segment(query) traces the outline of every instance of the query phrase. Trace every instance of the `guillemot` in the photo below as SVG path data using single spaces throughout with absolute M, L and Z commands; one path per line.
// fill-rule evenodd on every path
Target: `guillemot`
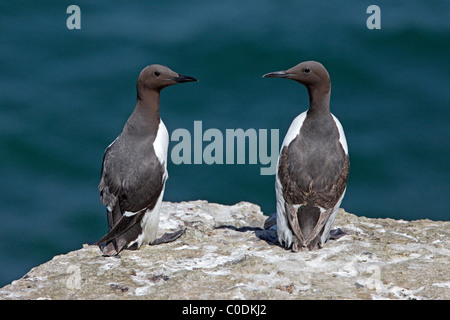
M 268 73 L 262 77 L 286 78 L 294 80 L 307 87 L 310 103 L 309 109 L 295 118 L 290 126 L 281 146 L 278 160 L 275 186 L 277 203 L 277 231 L 279 242 L 287 248 L 292 247 L 292 251 L 312 250 L 321 248 L 330 236 L 331 228 L 345 193 L 349 172 L 349 160 L 347 144 L 343 128 L 339 121 L 330 111 L 330 98 L 331 84 L 329 74 L 321 63 L 313 61 L 305 61 L 287 70 Z
M 99 188 L 101 201 L 107 208 L 107 217 L 109 232 L 97 242 L 104 256 L 111 256 L 116 255 L 125 248 L 132 249 L 137 249 L 146 244 L 157 244 L 172 241 L 181 236 L 184 230 L 164 235 L 161 239 L 156 239 L 158 228 L 161 205 L 165 188 L 165 183 L 168 177 L 167 166 L 167 155 L 169 139 L 168 132 L 159 114 L 159 103 L 160 91 L 168 86 L 180 83 L 198 81 L 193 77 L 181 75 L 164 66 L 155 64 L 148 66 L 142 70 L 137 81 L 137 100 L 135 108 L 125 125 L 122 132 L 106 149 L 103 158 Z

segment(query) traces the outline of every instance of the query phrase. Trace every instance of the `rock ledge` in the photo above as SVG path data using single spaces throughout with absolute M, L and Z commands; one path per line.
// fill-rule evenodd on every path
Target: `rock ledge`
M 118 258 L 101 256 L 97 247 L 84 245 L 81 249 L 61 255 L 33 269 L 23 277 L 0 289 L 0 299 L 450 299 L 450 222 L 424 220 L 410 221 L 359 217 L 341 210 L 333 227 L 339 227 L 348 234 L 336 241 L 330 241 L 319 251 L 293 253 L 273 243 L 276 233 L 275 225 L 271 226 L 272 219 L 267 219 L 257 205 L 245 202 L 230 206 L 198 201 L 178 203 L 163 202 L 161 215 L 160 234 L 185 226 L 186 233 L 175 242 L 156 246 L 146 246 L 137 251 L 123 251 Z

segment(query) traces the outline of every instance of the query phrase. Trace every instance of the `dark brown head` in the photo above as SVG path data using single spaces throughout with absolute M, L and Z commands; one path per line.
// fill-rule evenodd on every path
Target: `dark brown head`
M 321 63 L 314 61 L 305 61 L 287 70 L 268 73 L 262 76 L 264 77 L 285 78 L 294 80 L 306 86 L 310 96 L 311 106 L 314 102 L 319 103 L 329 103 L 329 96 L 331 87 L 329 74 L 325 68 Z
M 324 66 L 320 63 L 315 61 L 307 61 L 299 64 L 287 70 L 268 73 L 262 77 L 268 77 L 285 78 L 294 80 L 306 86 L 315 86 L 319 84 L 325 84 L 330 82 L 330 78 L 328 73 Z
M 168 86 L 180 83 L 198 81 L 198 80 L 192 77 L 178 74 L 167 67 L 162 65 L 155 64 L 145 67 L 141 72 L 138 79 L 137 84 L 138 98 L 142 96 L 147 90 L 159 92 L 162 89 Z

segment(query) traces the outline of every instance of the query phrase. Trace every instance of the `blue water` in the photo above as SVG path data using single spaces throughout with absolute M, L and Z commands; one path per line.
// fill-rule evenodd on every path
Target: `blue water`
M 153 63 L 165 64 L 180 73 L 196 77 L 201 81 L 164 89 L 161 98 L 161 115 L 170 133 L 177 128 L 187 128 L 192 134 L 194 121 L 202 121 L 203 129 L 279 129 L 281 141 L 294 117 L 306 109 L 308 101 L 306 89 L 293 81 L 261 78 L 267 72 L 285 69 L 305 60 L 318 60 L 326 66 L 332 79 L 332 111 L 343 124 L 349 145 L 351 166 L 347 192 L 342 205 L 346 210 L 361 216 L 403 219 L 420 219 L 449 220 L 450 138 L 450 1 L 376 1 L 381 9 L 381 30 L 368 30 L 366 9 L 373 2 L 361 1 L 302 1 L 236 0 L 166 1 L 123 1 L 112 4 L 108 1 L 7 1 L 0 3 L 0 285 L 5 285 L 57 254 L 80 248 L 82 244 L 95 241 L 107 231 L 105 212 L 99 200 L 97 188 L 104 149 L 114 140 L 134 107 L 136 78 L 143 67 Z M 175 201 L 203 199 L 231 205 L 242 200 L 257 203 L 267 215 L 275 211 L 274 176 L 260 176 L 260 165 L 176 165 L 169 161 L 169 177 L 164 200 Z M 81 30 L 68 30 L 66 9 L 71 3 L 81 7 Z

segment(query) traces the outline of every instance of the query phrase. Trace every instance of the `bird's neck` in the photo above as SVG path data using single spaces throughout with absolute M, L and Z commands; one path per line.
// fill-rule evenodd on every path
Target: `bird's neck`
M 158 128 L 160 118 L 159 113 L 159 100 L 160 92 L 155 90 L 147 90 L 144 92 L 139 92 L 135 108 L 132 114 L 128 120 L 124 130 L 126 130 L 130 133 L 137 133 L 148 132 Z
M 328 85 L 312 86 L 308 87 L 308 90 L 310 102 L 310 107 L 308 112 L 313 113 L 330 113 L 330 98 L 331 88 L 329 84 Z

